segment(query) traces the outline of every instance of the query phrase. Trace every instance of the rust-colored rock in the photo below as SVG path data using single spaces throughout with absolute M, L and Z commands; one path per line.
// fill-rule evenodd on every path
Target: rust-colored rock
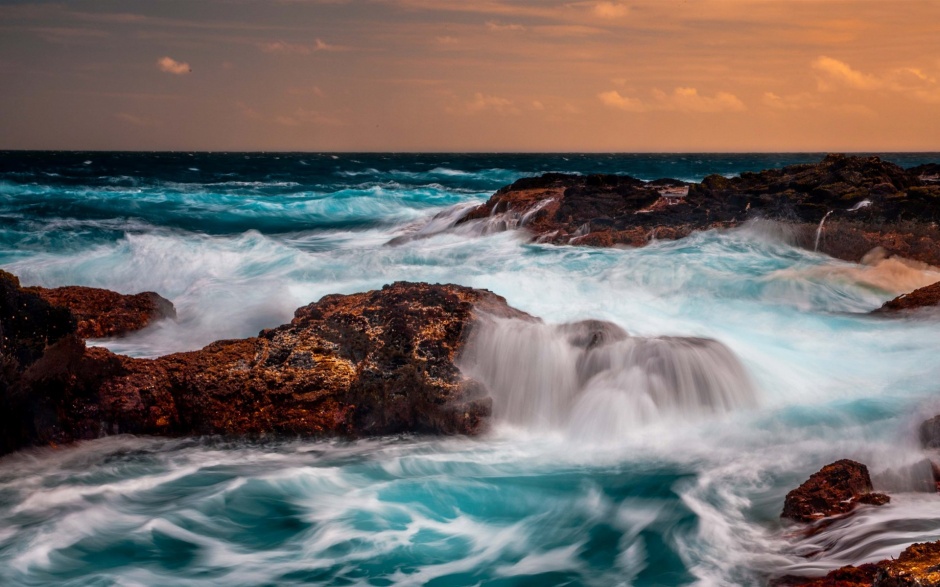
M 940 266 L 940 183 L 930 181 L 932 166 L 923 166 L 908 171 L 875 157 L 849 157 L 831 154 L 818 163 L 792 166 L 729 178 L 716 175 L 706 177 L 699 185 L 666 179 L 647 183 L 628 176 L 547 174 L 534 178 L 524 178 L 496 192 L 486 203 L 468 212 L 458 223 L 486 222 L 489 230 L 523 228 L 533 233 L 533 238 L 541 242 L 607 247 L 619 245 L 642 246 L 653 239 L 679 239 L 699 230 L 736 227 L 748 220 L 760 218 L 790 223 L 796 245 L 814 249 L 817 230 L 823 218 L 827 218 L 820 235 L 819 251 L 845 260 L 858 261 L 874 247 L 882 247 L 888 253 Z
M 864 564 L 857 566 L 848 566 L 832 571 L 823 577 L 811 578 L 790 576 L 782 577 L 770 582 L 770 587 L 871 587 L 876 575 L 878 568 L 875 564 Z
M 244 340 L 217 341 L 201 350 L 147 360 L 119 356 L 100 348 L 87 348 L 76 333 L 74 317 L 65 309 L 52 306 L 35 292 L 20 287 L 14 276 L 0 274 L 0 325 L 3 329 L 2 412 L 0 454 L 31 444 L 60 443 L 123 432 L 174 436 L 200 434 L 320 436 L 337 435 L 350 437 L 404 433 L 476 434 L 485 428 L 492 403 L 477 383 L 462 376 L 454 362 L 478 313 L 531 318 L 509 307 L 504 299 L 487 291 L 457 286 L 399 282 L 375 291 L 350 295 L 332 295 L 297 310 L 293 322 Z
M 838 569 L 820 578 L 785 577 L 772 582 L 775 587 L 940 587 L 940 541 L 928 543 L 916 543 L 904 550 L 897 559 L 883 560 L 877 563 L 861 565 L 857 567 L 849 566 Z
M 154 292 L 145 292 L 132 295 L 126 295 L 103 289 L 79 286 L 67 286 L 56 288 L 30 287 L 24 289 L 36 294 L 54 306 L 68 308 L 77 319 L 77 335 L 82 338 L 99 338 L 120 336 L 143 328 L 155 321 L 166 318 L 176 318 L 176 312 L 172 303 Z
M 827 517 L 849 513 L 860 503 L 875 505 L 882 505 L 891 501 L 887 495 L 872 492 L 872 485 L 867 466 L 849 459 L 843 459 L 822 468 L 799 487 L 789 492 L 786 497 L 781 517 L 800 522 L 811 522 Z
M 895 313 L 940 305 L 940 282 L 928 286 L 917 289 L 887 302 L 880 308 L 874 311 L 874 313 Z

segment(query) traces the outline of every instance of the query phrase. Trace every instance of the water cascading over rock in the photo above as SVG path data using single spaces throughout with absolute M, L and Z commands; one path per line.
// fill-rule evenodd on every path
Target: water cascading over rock
M 616 324 L 593 320 L 557 325 L 513 319 L 487 317 L 478 322 L 458 363 L 464 374 L 483 384 L 492 396 L 495 420 L 515 426 L 539 430 L 567 430 L 572 436 L 595 440 L 611 439 L 634 427 L 653 422 L 667 416 L 694 417 L 756 405 L 756 394 L 752 383 L 740 360 L 724 345 L 712 339 L 688 337 L 633 337 Z

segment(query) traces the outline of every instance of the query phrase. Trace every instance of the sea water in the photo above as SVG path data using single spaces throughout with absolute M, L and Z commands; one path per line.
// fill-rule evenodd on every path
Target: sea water
M 940 317 L 930 313 L 891 321 L 866 314 L 900 293 L 940 279 L 936 269 L 891 259 L 855 265 L 791 246 L 785 227 L 757 221 L 735 230 L 701 232 L 679 241 L 654 241 L 642 249 L 601 249 L 535 244 L 524 230 L 461 230 L 450 227 L 460 212 L 516 179 L 549 171 L 625 173 L 647 180 L 667 176 L 690 181 L 821 159 L 820 154 L 638 155 L 39 153 L 0 153 L 0 267 L 17 274 L 25 285 L 89 285 L 123 292 L 156 291 L 174 302 L 179 320 L 161 322 L 125 338 L 89 341 L 132 356 L 151 357 L 200 347 L 216 339 L 250 336 L 289 320 L 294 310 L 327 294 L 366 291 L 397 280 L 454 283 L 493 290 L 517 308 L 544 319 L 543 325 L 492 320 L 460 365 L 490 388 L 495 400 L 494 429 L 481 438 L 395 437 L 356 441 L 105 438 L 65 448 L 28 450 L 0 459 L 0 585 L 754 585 L 779 574 L 819 574 L 846 564 L 894 556 L 912 542 L 940 539 L 940 497 L 917 491 L 902 469 L 923 459 L 915 437 L 918 422 L 940 412 Z M 779 518 L 784 495 L 818 468 L 841 457 L 863 461 L 893 498 L 807 538 Z M 612 340 L 594 350 L 574 341 L 579 321 L 602 321 Z M 883 154 L 904 167 L 940 159 L 938 154 Z

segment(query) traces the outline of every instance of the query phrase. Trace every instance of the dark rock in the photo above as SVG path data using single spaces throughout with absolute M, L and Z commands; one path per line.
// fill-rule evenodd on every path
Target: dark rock
M 921 444 L 924 448 L 931 449 L 940 448 L 940 414 L 923 422 L 919 428 L 919 436 Z
M 698 185 L 668 179 L 644 182 L 628 176 L 547 174 L 536 178 L 524 178 L 496 192 L 489 201 L 466 214 L 458 223 L 480 221 L 500 214 L 526 218 L 526 222 L 506 222 L 504 230 L 522 226 L 541 242 L 607 247 L 618 245 L 642 246 L 654 239 L 678 239 L 700 230 L 735 227 L 748 220 L 765 219 L 792 224 L 796 244 L 812 249 L 816 244 L 816 233 L 821 221 L 829 215 L 820 234 L 819 251 L 854 262 L 878 246 L 888 253 L 940 266 L 940 184 L 921 179 L 923 168 L 908 171 L 875 157 L 850 157 L 831 154 L 818 163 L 798 165 L 728 178 L 718 175 L 708 176 Z
M 815 578 L 788 576 L 779 578 L 770 582 L 770 587 L 871 587 L 878 569 L 875 564 L 864 564 L 857 567 L 848 566 L 832 571 L 825 576 Z
M 774 587 L 940 587 L 940 541 L 928 543 L 916 543 L 904 550 L 897 559 L 887 559 L 876 563 L 864 564 L 857 567 L 849 566 L 832 571 L 824 577 L 816 578 L 784 577 L 771 582 Z
M 33 444 L 55 444 L 119 433 L 132 433 L 176 436 L 196 434 L 322 436 L 360 436 L 405 433 L 476 434 L 486 427 L 491 401 L 477 383 L 464 377 L 454 362 L 478 314 L 533 319 L 507 305 L 504 299 L 487 291 L 451 285 L 396 283 L 377 291 L 351 295 L 332 295 L 297 310 L 292 322 L 249 339 L 218 341 L 201 350 L 148 360 L 119 356 L 100 348 L 87 348 L 75 331 L 75 320 L 67 310 L 52 306 L 34 291 L 20 288 L 15 277 L 0 274 L 0 323 L 4 330 L 0 425 L 0 454 Z
M 77 334 L 82 338 L 98 338 L 120 336 L 143 328 L 156 320 L 167 318 L 176 319 L 176 312 L 172 302 L 153 292 L 145 292 L 133 295 L 125 295 L 103 289 L 77 286 L 54 288 L 30 287 L 25 290 L 36 294 L 54 306 L 68 308 L 77 319 Z
M 872 313 L 883 313 L 887 314 L 918 309 L 940 305 L 940 282 L 928 286 L 917 289 L 909 293 L 901 295 L 887 302 L 880 308 Z
M 22 289 L 16 276 L 0 270 L 0 351 L 5 362 L 17 370 L 22 370 L 40 358 L 47 346 L 76 331 L 76 320 L 67 309 L 56 307 L 41 298 Z
M 907 169 L 908 173 L 917 177 L 923 181 L 930 182 L 936 182 L 940 181 L 940 164 L 936 163 L 922 165 Z
M 853 461 L 844 459 L 823 467 L 800 486 L 787 494 L 781 517 L 800 522 L 810 522 L 831 516 L 849 513 L 860 503 L 875 505 L 882 505 L 891 501 L 887 495 L 872 493 L 872 484 L 866 465 Z

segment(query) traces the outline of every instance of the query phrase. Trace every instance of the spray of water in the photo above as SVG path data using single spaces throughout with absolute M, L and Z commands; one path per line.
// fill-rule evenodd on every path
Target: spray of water
M 717 341 L 701 338 L 663 337 L 652 338 L 632 337 L 617 324 L 593 320 L 557 325 L 514 319 L 484 318 L 477 326 L 460 361 L 464 373 L 484 384 L 493 396 L 495 416 L 499 421 L 533 430 L 562 430 L 579 439 L 613 442 L 636 427 L 670 416 L 693 418 L 755 405 L 757 401 L 755 390 L 743 366 L 729 349 Z
M 831 210 L 825 214 L 817 228 L 815 238 L 814 251 L 818 251 L 820 239 L 825 222 L 827 218 L 831 215 L 833 211 Z

